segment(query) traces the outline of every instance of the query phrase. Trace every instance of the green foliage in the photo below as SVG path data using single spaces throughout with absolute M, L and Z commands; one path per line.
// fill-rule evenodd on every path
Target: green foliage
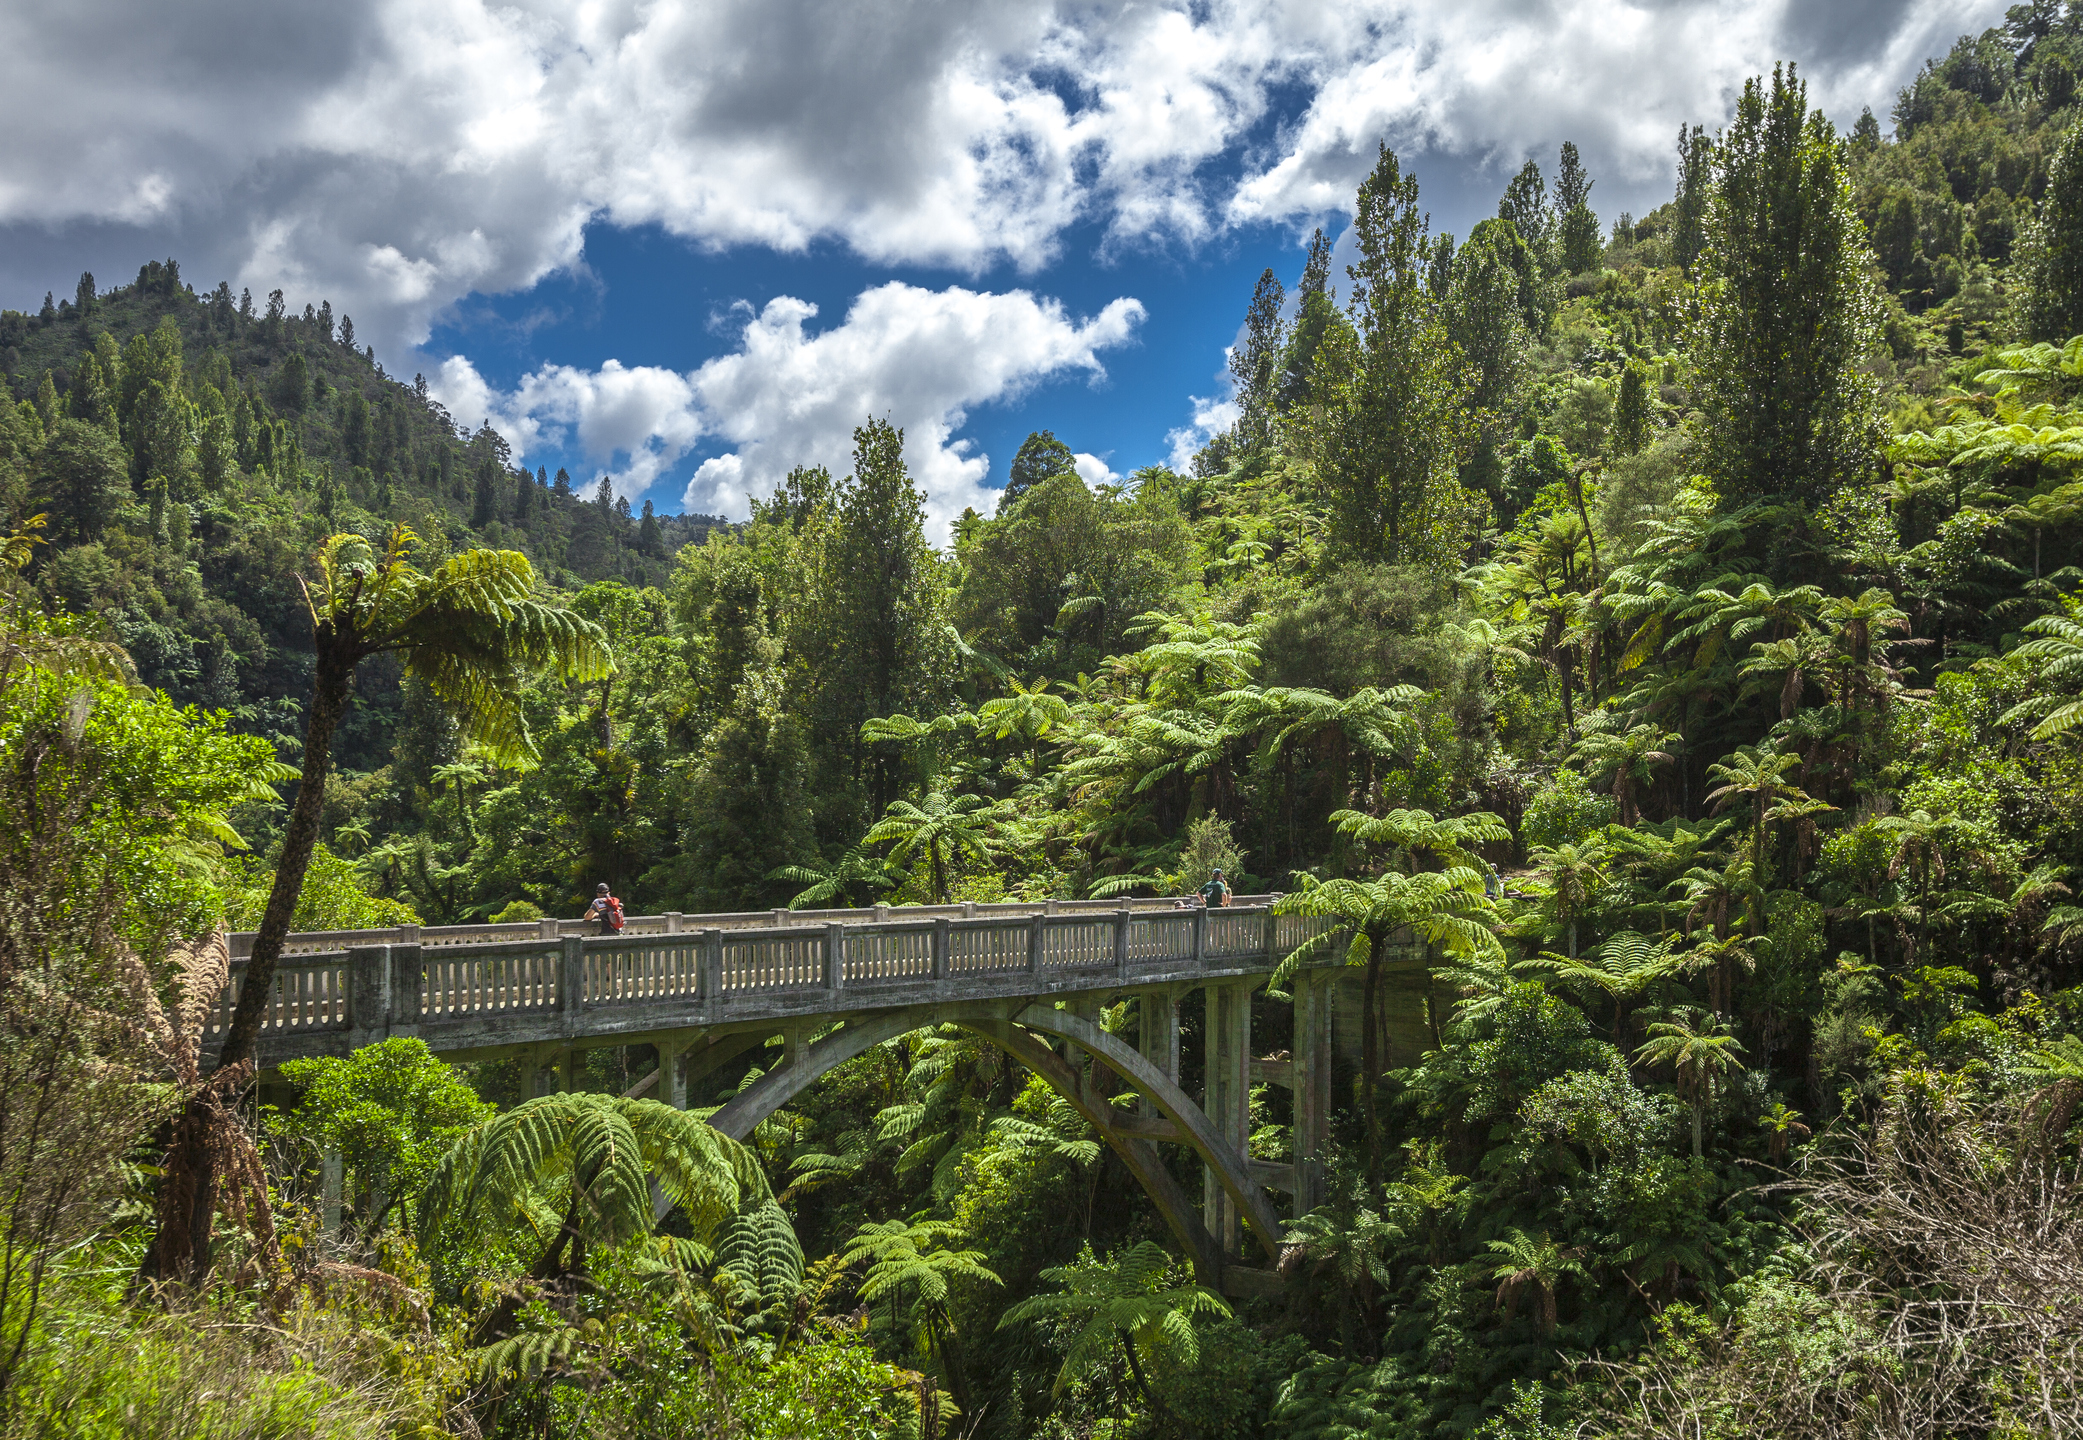
M 900 800 L 892 803 L 886 816 L 868 831 L 862 842 L 868 845 L 891 843 L 890 859 L 898 864 L 915 859 L 923 861 L 930 872 L 932 903 L 944 903 L 948 897 L 951 868 L 966 858 L 988 860 L 995 825 L 1002 815 L 1000 808 L 975 795 L 952 796 L 937 791 L 924 796 L 918 804 Z
M 1201 1358 L 1194 1317 L 1200 1313 L 1228 1317 L 1230 1308 L 1215 1294 L 1197 1285 L 1169 1283 L 1177 1262 L 1160 1247 L 1146 1240 L 1117 1256 L 1100 1259 L 1087 1248 L 1072 1265 L 1043 1270 L 1042 1278 L 1064 1286 L 1060 1293 L 1036 1295 L 1009 1309 L 1001 1319 L 1002 1326 L 1055 1318 L 1067 1320 L 1064 1362 L 1056 1380 L 1059 1391 L 1070 1378 L 1096 1364 L 1119 1344 L 1148 1399 L 1156 1400 L 1143 1377 L 1143 1366 L 1161 1361 L 1173 1367 L 1193 1368 Z
M 1594 793 L 1582 772 L 1567 767 L 1556 770 L 1550 779 L 1537 790 L 1527 807 L 1520 833 L 1526 845 L 1538 847 L 1577 845 L 1615 819 L 1616 807 L 1612 798 Z
M 369 1197 L 364 1219 L 371 1233 L 381 1228 L 391 1207 L 403 1205 L 408 1214 L 444 1155 L 465 1131 L 490 1117 L 492 1108 L 475 1094 L 452 1067 L 436 1059 L 419 1039 L 392 1038 L 358 1050 L 346 1060 L 329 1058 L 286 1061 L 280 1069 L 284 1079 L 301 1092 L 294 1109 L 281 1120 L 281 1134 L 319 1153 L 337 1153 Z
M 1775 69 L 1769 90 L 1760 81 L 1748 81 L 1731 126 L 1717 146 L 1699 317 L 1693 343 L 1706 428 L 1703 460 L 1720 494 L 1735 504 L 1792 495 L 1813 503 L 1870 470 L 1875 440 L 1871 387 L 1859 367 L 1873 345 L 1878 313 L 1865 268 L 1867 251 L 1828 121 L 1806 111 L 1806 88 L 1791 69 Z M 1769 394 L 1760 390 L 1755 376 L 1774 375 Z
M 1051 479 L 1077 475 L 1074 454 L 1050 431 L 1031 432 L 1015 455 L 1008 470 L 1008 478 L 999 498 L 999 511 L 1003 513 L 1017 504 L 1029 491 Z
M 321 845 L 315 847 L 291 924 L 292 931 L 382 929 L 421 922 L 421 917 L 406 903 L 397 899 L 370 895 L 361 880 L 356 865 Z M 226 924 L 235 929 L 254 929 L 259 922 L 267 900 L 272 870 L 246 858 L 233 863 L 233 871 L 244 883 L 227 895 Z
M 2021 238 L 2017 306 L 2026 340 L 2057 341 L 2083 330 L 2083 169 L 2079 169 L 2079 150 L 2083 150 L 2083 127 L 2071 126 L 2048 163 L 2046 186 L 2034 222 Z
M 71 1255 L 41 1319 L 39 1342 L 28 1350 L 28 1371 L 10 1395 L 9 1434 L 46 1440 L 211 1434 L 296 1436 L 316 1440 L 359 1440 L 375 1434 L 444 1434 L 452 1423 L 469 1423 L 460 1410 L 469 1377 L 454 1336 L 447 1328 L 425 1331 L 397 1323 L 379 1287 L 345 1289 L 320 1303 L 290 1305 L 262 1329 L 246 1296 L 216 1296 L 173 1312 L 128 1303 L 122 1287 L 135 1262 L 119 1245 Z
M 163 954 L 171 942 L 206 931 L 224 914 L 231 879 L 221 861 L 226 848 L 244 848 L 228 817 L 236 805 L 279 803 L 272 786 L 286 775 L 261 739 L 228 733 L 221 719 L 176 707 L 162 695 L 141 696 L 108 681 L 23 667 L 13 676 L 0 711 L 0 749 L 17 760 L 36 806 L 62 816 L 68 791 L 90 785 L 99 798 L 76 822 L 79 851 L 94 863 L 73 878 L 83 895 L 104 884 L 121 897 L 120 930 L 143 954 Z M 12 831 L 7 843 L 18 846 L 42 843 L 32 827 Z M 15 874 L 33 868 L 17 862 Z
M 1469 422 L 1463 385 L 1441 317 L 1423 289 L 1421 254 L 1424 224 L 1417 207 L 1417 186 L 1384 145 L 1374 171 L 1360 189 L 1355 222 L 1360 254 L 1352 269 L 1352 329 L 1327 330 L 1315 356 L 1312 389 L 1302 441 L 1327 486 L 1331 540 L 1342 552 L 1362 561 L 1384 560 L 1442 569 L 1458 553 L 1481 503 L 1462 489 L 1453 473 Z
M 653 1222 L 652 1182 L 686 1217 L 699 1240 L 708 1245 L 729 1218 L 767 1199 L 766 1181 L 751 1153 L 707 1125 L 705 1118 L 649 1100 L 571 1093 L 538 1097 L 473 1127 L 447 1149 L 420 1195 L 416 1227 L 430 1253 L 466 1243 L 474 1227 L 484 1225 L 531 1237 L 538 1276 L 585 1270 L 588 1248 L 614 1246 L 650 1232 Z
M 2042 6 L 1961 44 L 1840 143 L 1788 74 L 1752 83 L 1721 141 L 1683 128 L 1676 198 L 1600 238 L 1579 156 L 1522 170 L 1464 244 L 1425 233 L 1417 188 L 1386 152 L 1355 202 L 1358 261 L 1336 285 L 1319 235 L 1282 321 L 1285 274 L 1261 276 L 1235 360 L 1244 420 L 1184 466 L 1088 487 L 1055 434 L 1030 436 L 996 516 L 964 515 L 936 553 L 894 429 L 864 425 L 848 471 L 805 466 L 737 527 L 626 513 L 611 493 L 520 473 L 494 431 L 465 436 L 314 321 L 188 298 L 164 265 L 89 300 L 90 324 L 0 316 L 22 360 L 0 422 L 0 499 L 49 518 L 8 541 L 9 674 L 32 674 L 6 737 L 63 736 L 83 685 L 95 763 L 143 765 L 117 812 L 81 822 L 141 954 L 257 908 L 278 834 L 267 749 L 295 757 L 315 649 L 293 576 L 324 545 L 317 600 L 375 604 L 394 558 L 535 627 L 547 647 L 595 635 L 614 663 L 511 667 L 483 685 L 373 652 L 341 704 L 337 773 L 311 788 L 313 856 L 293 925 L 572 915 L 601 878 L 638 911 L 1147 894 L 1250 859 L 1304 935 L 1286 970 L 1329 961 L 1339 1033 L 1325 1203 L 1290 1231 L 1291 1304 L 1188 1327 L 1198 1351 L 1104 1334 L 1102 1306 L 1033 1311 L 1156 1249 L 1159 1221 L 1074 1105 L 972 1034 L 925 1031 L 842 1065 L 760 1130 L 757 1163 L 603 1095 L 532 1100 L 472 1131 L 428 1187 L 439 1300 L 476 1331 L 493 1433 L 1037 1433 L 1544 1435 L 1598 1411 L 1596 1354 L 1741 1410 L 1752 1375 L 1925 1374 L 1838 1328 L 1857 1307 L 1903 1301 L 1869 1276 L 1850 1307 L 1788 1239 L 1794 1196 L 1754 1190 L 1759 1166 L 1807 1185 L 1831 1159 L 1968 1098 L 2011 1117 L 1989 1153 L 2072 1145 L 2083 767 L 2072 738 L 2083 337 L 2009 346 L 2003 304 L 2053 295 L 2081 30 Z M 360 1100 L 340 1070 L 335 1139 L 361 1146 L 354 1187 L 433 1148 L 411 1104 Z M 652 1225 L 651 1178 L 690 1165 L 701 1217 Z M 1287 1092 L 1254 1097 L 1254 1149 L 1286 1153 Z M 1278 990 L 1254 1008 L 1267 1055 L 1286 1043 Z M 1192 1003 L 1181 1014 L 1188 1084 L 1207 1044 Z M 594 1069 L 621 1089 L 644 1058 L 605 1052 Z M 425 538 L 403 557 L 376 553 L 393 520 Z M 417 1295 L 427 1280 L 386 1249 L 374 1258 Z M 741 1085 L 746 1062 L 699 1081 L 711 1100 Z M 432 612 L 412 642 L 464 632 Z M 138 698 L 132 678 L 201 709 Z M 1143 1004 L 1102 1016 L 1126 1038 Z
M 770 1197 L 756 1206 L 744 1208 L 724 1223 L 717 1235 L 715 1265 L 739 1277 L 747 1287 L 746 1309 L 772 1322 L 788 1322 L 804 1273 L 804 1260 L 792 1223 L 776 1202 Z

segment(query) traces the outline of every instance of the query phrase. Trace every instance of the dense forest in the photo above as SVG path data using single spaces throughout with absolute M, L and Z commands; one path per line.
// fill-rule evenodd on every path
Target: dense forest
M 2038 0 L 1926 66 L 1889 112 L 1836 131 L 1790 65 L 1750 82 L 1722 127 L 1679 130 L 1673 200 L 1645 216 L 1600 216 L 1577 148 L 1523 168 L 1467 236 L 1432 232 L 1415 177 L 1385 145 L 1353 201 L 1353 265 L 1319 231 L 1297 276 L 1260 278 L 1230 358 L 1240 418 L 1192 461 L 1090 486 L 1053 433 L 1028 437 L 997 506 L 931 546 L 898 431 L 865 416 L 852 453 L 795 473 L 743 523 L 659 515 L 537 472 L 381 369 L 342 316 L 187 288 L 173 261 L 1 320 L 0 497 L 10 515 L 1 689 L 0 1434 L 1099 1437 L 2060 1436 L 2083 1434 L 2083 898 L 2083 208 L 2083 11 Z M 197 1017 L 225 972 L 213 931 L 575 914 L 604 880 L 636 911 L 1181 894 L 1215 869 L 1334 925 L 1335 958 L 1368 968 L 1402 930 L 1434 943 L 1428 1048 L 1341 1078 L 1329 1201 L 1289 1227 L 1275 1300 L 1201 1290 L 1153 1209 L 1064 1097 L 953 1027 L 903 1036 L 837 1069 L 738 1146 L 688 1112 L 626 1096 L 657 1062 L 649 1048 L 591 1051 L 574 1089 L 540 1097 L 516 1064 L 442 1065 L 411 1040 L 255 1076 L 201 1055 Z M 1253 1154 L 1286 1155 L 1289 1102 L 1253 1093 Z M 344 1156 L 345 1227 L 324 1230 L 321 1154 Z M 719 1104 L 775 1057 L 703 1081 L 697 1107 Z M 1187 1006 L 1184 1082 L 1200 1083 L 1201 1034 Z M 1260 1033 L 1282 1033 L 1277 976 Z

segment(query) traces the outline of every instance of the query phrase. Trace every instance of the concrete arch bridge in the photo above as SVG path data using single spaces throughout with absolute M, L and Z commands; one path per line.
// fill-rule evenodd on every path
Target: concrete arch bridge
M 1326 922 L 1271 913 L 1271 895 L 1212 910 L 1155 902 L 1055 902 L 631 917 L 623 933 L 604 937 L 573 921 L 308 933 L 292 936 L 272 985 L 259 1043 L 264 1072 L 292 1058 L 342 1054 L 392 1036 L 415 1036 L 449 1060 L 520 1058 L 534 1065 L 539 1086 L 569 1081 L 577 1053 L 589 1047 L 655 1045 L 661 1064 L 643 1088 L 684 1109 L 691 1085 L 781 1040 L 783 1060 L 715 1113 L 710 1123 L 738 1140 L 837 1065 L 913 1029 L 954 1024 L 997 1046 L 1072 1102 L 1141 1184 L 1193 1261 L 1201 1282 L 1241 1295 L 1272 1289 L 1283 1208 L 1300 1215 L 1322 1199 L 1322 1155 L 1336 1074 L 1355 1068 L 1362 1022 L 1358 974 L 1336 967 L 1303 968 L 1292 985 L 1293 1043 L 1284 1057 L 1254 1053 L 1253 998 L 1280 961 Z M 1428 983 L 1424 947 L 1408 941 L 1388 959 L 1388 1064 L 1404 1063 L 1430 1042 L 1421 1001 Z M 1292 1158 L 1276 1165 L 1249 1155 L 1250 1089 L 1268 1082 L 1293 1091 Z M 1181 1011 L 1201 1005 L 1202 1083 L 1194 1094 L 1181 1085 Z M 1203 1169 L 1201 1195 L 1191 1197 L 1162 1159 L 1160 1145 L 1187 1146 Z M 220 1035 L 241 988 L 250 935 L 233 936 L 233 975 L 209 1028 Z M 1098 1010 L 1122 997 L 1137 1001 L 1134 1042 L 1100 1027 Z M 1135 1096 L 1132 1111 L 1107 1093 L 1121 1085 Z

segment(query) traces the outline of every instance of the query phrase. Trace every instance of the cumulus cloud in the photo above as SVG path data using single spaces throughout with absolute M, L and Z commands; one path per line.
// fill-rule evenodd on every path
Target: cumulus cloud
M 1100 353 L 1131 341 L 1145 311 L 1134 298 L 1117 298 L 1089 319 L 1072 318 L 1057 301 L 1022 291 L 987 293 L 956 287 L 933 290 L 892 282 L 861 293 L 838 325 L 816 332 L 817 306 L 785 295 L 740 315 L 737 347 L 689 372 L 609 363 L 591 373 L 560 365 L 543 366 L 506 393 L 487 384 L 467 359 L 451 359 L 429 384 L 458 420 L 487 417 L 521 455 L 533 448 L 577 449 L 611 468 L 618 492 L 639 492 L 704 439 L 729 448 L 701 462 L 682 499 L 688 510 L 743 517 L 751 496 L 765 496 L 795 466 L 823 464 L 843 474 L 854 428 L 872 416 L 905 430 L 907 463 L 926 497 L 930 535 L 944 541 L 950 521 L 969 505 L 988 509 L 996 496 L 983 484 L 991 459 L 955 434 L 977 406 L 1013 400 L 1034 384 L 1082 371 L 1096 381 L 1106 375 Z
M 1233 426 L 1242 414 L 1241 408 L 1231 397 L 1190 397 L 1192 417 L 1188 424 L 1167 432 L 1166 442 L 1169 447 L 1168 465 L 1181 474 L 1189 472 L 1194 454 L 1217 435 Z
M 1082 480 L 1089 486 L 1118 482 L 1121 478 L 1102 458 L 1085 452 L 1074 452 L 1073 458 L 1076 471 Z
M 84 234 L 180 249 L 193 273 L 336 303 L 388 352 L 423 341 L 433 320 L 465 294 L 513 291 L 578 261 L 587 223 L 653 224 L 703 245 L 796 248 L 834 238 L 870 261 L 1034 270 L 1054 260 L 1068 226 L 1097 219 L 1109 245 L 1200 241 L 1236 224 L 1294 221 L 1344 207 L 1377 141 L 1499 168 L 1572 137 L 1609 185 L 1664 175 L 1676 124 L 1721 119 L 1740 80 L 1784 55 L 1805 60 L 1825 104 L 1881 98 L 1954 34 L 1999 19 L 2003 0 L 1856 0 L 1833 6 L 1755 0 L 1329 0 L 1308 6 L 1271 0 L 934 0 L 892 7 L 841 0 L 530 0 L 398 0 L 299 8 L 251 0 L 18 0 L 0 11 L 0 281 L 40 290 Z
M 1671 171 L 1679 123 L 1720 124 L 1747 79 L 1791 58 L 1811 80 L 1811 102 L 1836 112 L 1865 103 L 1886 102 L 1926 56 L 1946 49 L 1956 34 L 2001 21 L 2003 5 L 1989 0 L 1916 0 L 1907 4 L 1862 0 L 1842 7 L 1718 0 L 1676 5 L 1651 0 L 1468 0 L 1453 6 L 1389 4 L 1365 34 L 1313 55 L 1314 95 L 1255 172 L 1245 175 L 1229 197 L 1226 214 L 1237 224 L 1346 210 L 1381 141 L 1407 156 L 1445 157 L 1502 174 L 1567 139 L 1576 141 L 1594 172 L 1608 175 L 1607 189 L 1663 183 Z

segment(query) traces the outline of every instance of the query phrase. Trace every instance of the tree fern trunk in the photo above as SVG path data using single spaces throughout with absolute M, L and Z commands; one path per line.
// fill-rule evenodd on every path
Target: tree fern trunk
M 299 792 L 284 834 L 282 850 L 264 914 L 254 938 L 240 994 L 215 1069 L 220 1072 L 254 1057 L 259 1029 L 281 953 L 292 923 L 307 868 L 317 843 L 332 739 L 345 710 L 356 660 L 344 645 L 329 645 L 321 635 L 311 709 L 308 717 Z
M 211 1078 L 223 1077 L 254 1060 L 259 1029 L 318 834 L 332 738 L 345 709 L 356 660 L 348 638 L 322 632 L 316 636 L 317 664 L 307 725 L 299 793 L 290 816 L 269 899 L 247 963 L 240 994 Z M 221 1127 L 238 1123 L 233 1108 L 215 1086 L 197 1092 L 178 1121 L 162 1168 L 159 1230 L 141 1260 L 137 1278 L 145 1282 L 200 1281 L 210 1268 L 217 1185 L 216 1160 L 225 1147 L 219 1142 Z

